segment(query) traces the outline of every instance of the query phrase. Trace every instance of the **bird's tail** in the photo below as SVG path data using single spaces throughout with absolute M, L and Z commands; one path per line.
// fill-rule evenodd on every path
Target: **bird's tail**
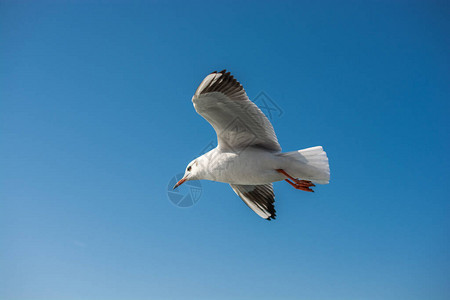
M 287 162 L 285 169 L 287 173 L 294 177 L 299 178 L 321 184 L 328 184 L 330 179 L 330 172 L 327 154 L 326 153 L 321 146 L 318 146 L 309 148 L 280 154 L 278 155 L 286 158 Z

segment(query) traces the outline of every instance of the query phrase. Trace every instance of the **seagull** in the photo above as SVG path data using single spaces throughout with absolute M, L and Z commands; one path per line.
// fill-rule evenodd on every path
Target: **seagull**
M 264 114 L 248 97 L 242 85 L 228 71 L 224 70 L 219 72 L 215 71 L 206 76 L 197 89 L 192 99 L 196 112 L 209 122 L 216 132 L 218 143 L 217 147 L 195 159 L 189 163 L 181 180 L 176 183 L 174 189 L 189 180 L 209 180 L 219 182 L 228 183 L 236 194 L 261 218 L 269 220 L 276 218 L 276 212 L 274 207 L 275 197 L 272 183 L 284 180 L 296 189 L 308 192 L 313 192 L 314 183 L 321 184 L 328 184 L 330 177 L 328 158 L 322 146 L 318 146 L 290 152 L 282 152 L 272 125 Z

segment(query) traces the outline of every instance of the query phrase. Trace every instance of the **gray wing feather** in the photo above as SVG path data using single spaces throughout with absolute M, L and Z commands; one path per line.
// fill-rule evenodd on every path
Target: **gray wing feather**
M 279 144 L 273 128 L 270 122 L 258 107 L 254 103 L 250 101 L 243 87 L 230 73 L 224 70 L 220 72 L 214 72 L 208 75 L 202 82 L 197 89 L 192 99 L 196 111 L 210 123 L 216 131 L 219 147 L 224 150 L 229 150 L 238 152 L 250 146 L 255 147 L 261 147 L 273 152 L 280 152 L 281 148 Z

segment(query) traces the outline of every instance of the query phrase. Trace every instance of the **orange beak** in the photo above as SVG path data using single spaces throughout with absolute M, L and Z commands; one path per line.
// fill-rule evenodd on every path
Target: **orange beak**
M 187 179 L 183 178 L 177 182 L 173 188 L 174 190 L 176 188 L 185 182 L 186 180 Z

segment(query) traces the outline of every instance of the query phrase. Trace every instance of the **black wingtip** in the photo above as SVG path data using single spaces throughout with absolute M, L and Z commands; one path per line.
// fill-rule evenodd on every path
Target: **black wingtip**
M 276 216 L 277 215 L 273 214 L 267 218 L 266 219 L 266 220 L 271 221 L 272 220 L 276 220 Z
M 215 71 L 209 74 L 209 83 L 205 85 L 201 85 L 196 89 L 195 95 L 199 95 L 211 92 L 221 92 L 228 96 L 237 98 L 241 97 L 245 98 L 246 96 L 245 92 L 242 86 L 234 77 L 232 74 L 225 69 L 219 72 Z M 213 81 L 211 77 L 215 77 Z M 202 86 L 201 90 L 198 89 Z M 206 80 L 207 76 L 204 80 Z
M 219 73 L 224 74 L 228 71 L 225 69 L 221 70 L 223 71 L 214 71 L 209 74 L 216 74 Z

